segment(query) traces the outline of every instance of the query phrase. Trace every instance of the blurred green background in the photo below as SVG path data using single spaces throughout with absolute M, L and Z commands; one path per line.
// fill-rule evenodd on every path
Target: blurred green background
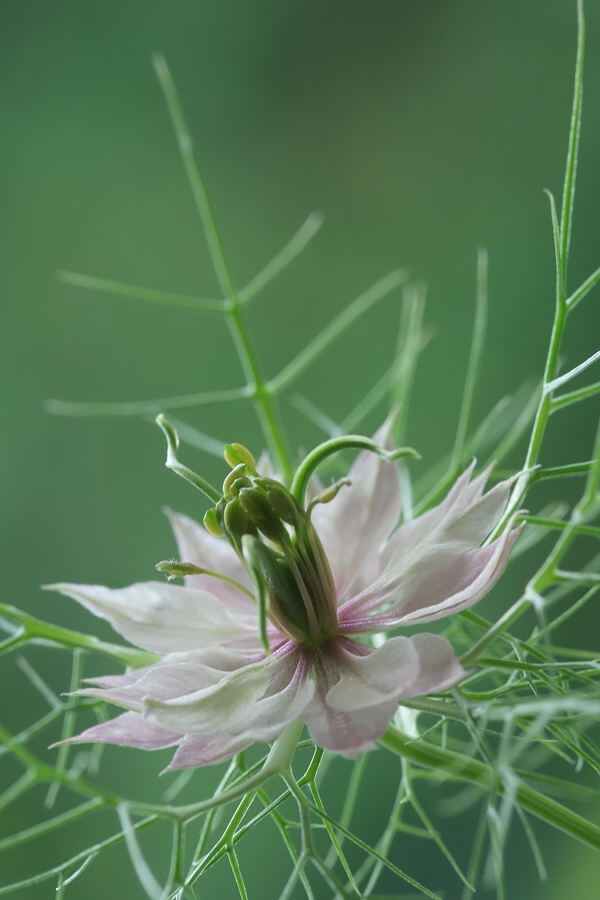
M 473 0 L 252 0 L 124 0 L 99 2 L 0 0 L 2 145 L 1 338 L 2 399 L 1 480 L 2 599 L 53 621 L 108 637 L 111 631 L 65 598 L 40 593 L 38 585 L 63 580 L 119 585 L 154 577 L 154 563 L 175 551 L 161 505 L 201 516 L 197 495 L 164 468 L 165 443 L 157 428 L 139 419 L 54 418 L 41 410 L 44 399 L 135 400 L 241 385 L 241 372 L 223 323 L 214 317 L 96 294 L 58 282 L 55 272 L 64 269 L 200 296 L 215 296 L 217 286 L 150 58 L 155 50 L 164 53 L 176 80 L 227 249 L 240 286 L 259 270 L 315 208 L 325 214 L 325 224 L 304 255 L 255 302 L 250 316 L 266 373 L 274 374 L 347 303 L 387 272 L 401 265 L 428 285 L 426 321 L 436 332 L 422 359 L 410 413 L 409 439 L 431 466 L 451 447 L 470 340 L 477 247 L 487 246 L 490 262 L 490 313 L 486 354 L 475 407 L 476 421 L 502 396 L 541 374 L 552 317 L 554 272 L 546 187 L 560 196 L 569 122 L 576 39 L 576 1 Z M 402 297 L 397 291 L 339 340 L 294 387 L 335 419 L 343 418 L 389 365 L 394 349 Z M 571 288 L 600 264 L 600 6 L 589 2 L 582 141 L 571 266 Z M 509 898 L 584 896 L 599 860 L 549 833 L 551 883 L 538 888 L 523 838 L 515 835 L 509 867 Z M 243 441 L 259 452 L 263 444 L 253 414 L 239 405 L 188 412 L 185 419 L 218 439 Z M 119 849 L 83 875 L 72 896 L 142 896 Z M 555 428 L 552 464 L 588 458 L 598 409 L 590 403 Z M 14 667 L 2 666 L 2 718 L 16 731 L 44 712 L 43 702 Z M 596 351 L 600 318 L 594 296 L 574 316 L 566 341 L 567 368 Z M 133 760 L 126 750 L 106 752 L 129 794 L 155 793 L 156 759 Z M 70 848 L 60 844 L 12 855 L 3 883 L 63 859 Z M 323 436 L 285 399 L 281 406 L 293 446 L 309 446 Z M 58 691 L 68 687 L 68 658 L 40 649 L 31 658 Z M 270 900 L 280 879 L 261 863 L 248 877 L 255 896 Z M 220 462 L 188 448 L 185 461 L 219 484 L 225 470 Z M 434 856 L 415 859 L 415 875 L 437 890 L 445 877 Z M 205 896 L 235 896 L 226 867 Z M 23 827 L 38 816 L 21 806 L 12 813 Z M 198 795 L 217 775 L 208 771 L 194 782 Z M 379 783 L 364 814 L 376 818 Z M 19 773 L 2 757 L 3 783 Z M 50 883 L 26 896 L 52 896 Z M 29 798 L 34 809 L 44 798 L 42 790 Z

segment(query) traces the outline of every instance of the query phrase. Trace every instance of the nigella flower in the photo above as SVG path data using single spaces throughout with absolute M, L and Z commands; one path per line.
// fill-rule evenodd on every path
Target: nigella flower
M 129 641 L 162 656 L 156 663 L 122 675 L 99 678 L 79 693 L 106 700 L 128 711 L 87 730 L 72 741 L 98 741 L 147 749 L 177 747 L 170 770 L 224 761 L 255 742 L 275 741 L 288 723 L 302 719 L 316 745 L 353 757 L 368 748 L 383 734 L 402 699 L 447 690 L 465 674 L 448 640 L 434 633 L 391 637 L 375 649 L 367 636 L 429 622 L 470 607 L 487 594 L 501 575 L 520 529 L 506 529 L 494 542 L 480 546 L 503 516 L 511 484 L 506 480 L 483 494 L 487 473 L 472 479 L 473 466 L 460 477 L 440 505 L 396 529 L 401 510 L 397 467 L 369 452 L 360 453 L 346 480 L 319 494 L 305 507 L 280 482 L 259 476 L 247 451 L 225 481 L 223 497 L 205 520 L 211 532 L 185 516 L 169 513 L 183 563 L 165 567 L 175 574 L 188 572 L 185 586 L 157 582 L 135 584 L 123 589 L 63 584 L 55 587 L 106 620 Z

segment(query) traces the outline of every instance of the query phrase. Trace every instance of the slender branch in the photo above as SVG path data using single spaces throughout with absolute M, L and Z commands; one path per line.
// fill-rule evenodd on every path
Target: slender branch
M 219 300 L 208 299 L 145 288 L 118 282 L 113 280 L 64 271 L 58 271 L 58 278 L 65 283 L 91 290 L 113 294 L 119 296 L 146 301 L 159 304 L 210 312 L 224 312 L 226 307 L 223 301 Z
M 44 409 L 50 413 L 68 416 L 135 416 L 144 415 L 155 416 L 160 413 L 172 410 L 218 404 L 246 399 L 252 396 L 252 390 L 246 387 L 197 393 L 190 395 L 162 398 L 156 400 L 117 402 L 102 402 L 98 403 L 62 401 L 51 399 L 44 402 Z
M 458 425 L 450 466 L 453 471 L 457 471 L 460 465 L 467 436 L 470 416 L 483 353 L 487 312 L 487 252 L 480 248 L 477 260 L 477 279 L 476 308 L 470 353 Z
M 0 613 L 20 623 L 23 627 L 26 638 L 42 642 L 46 642 L 66 648 L 77 648 L 96 652 L 135 668 L 150 664 L 158 659 L 156 655 L 137 648 L 117 645 L 102 641 L 92 636 L 47 623 L 12 606 L 0 602 Z M 52 590 L 52 585 L 47 587 Z
M 164 95 L 178 143 L 182 160 L 202 223 L 214 267 L 226 304 L 227 321 L 248 383 L 248 390 L 253 399 L 265 435 L 284 478 L 289 483 L 292 474 L 289 453 L 273 397 L 262 375 L 255 350 L 242 313 L 243 301 L 236 287 L 220 236 L 205 186 L 193 153 L 192 144 L 176 89 L 165 60 L 158 54 L 154 59 L 155 70 Z
M 253 298 L 271 281 L 282 271 L 302 252 L 321 226 L 323 221 L 323 215 L 314 211 L 307 219 L 285 247 L 243 288 L 239 292 L 239 297 L 245 304 Z
M 487 791 L 495 790 L 502 796 L 505 792 L 504 785 L 485 763 L 444 748 L 428 743 L 405 738 L 397 729 L 391 727 L 379 741 L 385 748 L 410 761 L 453 777 L 477 785 Z M 600 828 L 562 805 L 522 783 L 517 787 L 515 798 L 524 809 L 551 825 L 595 849 L 600 851 Z
M 277 375 L 270 380 L 269 388 L 272 393 L 280 393 L 302 374 L 312 363 L 316 357 L 326 349 L 331 343 L 336 338 L 357 319 L 367 311 L 377 302 L 406 280 L 406 273 L 401 270 L 397 270 L 384 277 L 352 302 L 327 326 Z

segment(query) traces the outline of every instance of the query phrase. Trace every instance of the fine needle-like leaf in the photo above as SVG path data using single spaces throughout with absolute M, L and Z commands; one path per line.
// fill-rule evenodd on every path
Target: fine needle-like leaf
M 587 399 L 600 393 L 600 381 L 589 386 L 563 395 L 558 397 L 553 397 L 551 407 L 551 413 L 561 408 L 572 405 L 583 400 Z
M 430 336 L 425 333 L 422 325 L 425 306 L 426 286 L 422 283 L 409 285 L 405 288 L 395 360 L 390 372 L 393 376 L 391 398 L 393 407 L 398 407 L 398 414 L 394 423 L 394 440 L 398 445 L 406 440 L 409 403 L 418 361 L 420 354 L 426 345 Z M 378 384 L 358 407 L 369 403 L 371 395 L 377 396 Z M 362 408 L 354 411 L 354 418 L 360 421 L 358 416 L 362 415 Z
M 568 299 L 566 302 L 569 310 L 572 310 L 593 288 L 600 280 L 600 267 L 594 272 L 592 273 Z
M 325 433 L 330 438 L 338 437 L 348 430 L 354 430 L 343 428 L 323 412 L 314 404 L 310 400 L 299 394 L 294 394 L 289 398 L 289 402 L 305 415 L 308 419 Z
M 127 807 L 119 806 L 117 810 L 126 845 L 133 868 L 143 889 L 150 900 L 160 900 L 163 894 L 162 889 L 150 868 L 140 848 Z
M 562 282 L 566 290 L 567 278 L 567 270 L 575 192 L 575 184 L 578 155 L 582 109 L 583 71 L 585 36 L 585 23 L 583 7 L 583 0 L 577 0 L 578 26 L 578 40 L 575 73 L 575 81 L 565 178 L 563 192 L 560 227 L 561 245 L 561 252 Z
M 270 389 L 272 393 L 278 393 L 285 389 L 305 371 L 317 357 L 321 353 L 328 348 L 330 344 L 361 316 L 367 312 L 373 305 L 386 296 L 406 279 L 406 274 L 402 270 L 397 270 L 384 277 L 352 302 L 327 326 L 277 375 L 270 382 Z
M 162 305 L 173 306 L 201 311 L 216 312 L 225 312 L 226 306 L 222 300 L 208 299 L 155 290 L 122 283 L 107 279 L 64 271 L 58 271 L 58 276 L 60 280 L 68 284 L 133 299 L 137 299 Z
M 585 370 L 600 358 L 600 351 L 598 351 L 589 357 L 583 362 L 566 373 L 545 384 L 544 389 L 546 393 L 550 393 L 569 381 Z
M 239 299 L 246 303 L 257 295 L 301 253 L 322 225 L 323 217 L 320 212 L 313 212 L 307 219 L 285 247 L 243 288 L 239 292 Z
M 454 472 L 459 468 L 468 431 L 471 411 L 483 353 L 487 312 L 487 285 L 488 277 L 487 252 L 480 248 L 477 260 L 477 276 L 476 307 L 468 366 L 455 441 L 450 465 Z
M 162 398 L 144 401 L 108 402 L 77 402 L 56 400 L 52 399 L 45 401 L 44 408 L 49 413 L 68 416 L 151 416 L 164 411 L 233 402 L 249 398 L 253 392 L 247 387 L 205 392 L 190 395 Z

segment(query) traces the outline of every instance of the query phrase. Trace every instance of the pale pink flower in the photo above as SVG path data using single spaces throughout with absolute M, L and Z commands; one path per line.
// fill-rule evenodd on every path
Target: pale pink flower
M 471 607 L 490 591 L 503 571 L 520 529 L 508 529 L 486 546 L 480 546 L 500 520 L 507 503 L 511 481 L 502 482 L 483 494 L 487 472 L 471 480 L 473 466 L 463 474 L 438 506 L 396 529 L 401 506 L 397 467 L 367 452 L 359 455 L 349 474 L 349 483 L 330 501 L 301 510 L 301 549 L 294 542 L 293 514 L 281 512 L 286 490 L 266 479 L 257 479 L 247 491 L 247 498 L 276 497 L 274 518 L 297 550 L 299 573 L 295 561 L 283 564 L 269 525 L 260 525 L 239 556 L 227 541 L 213 535 L 185 515 L 169 513 L 182 560 L 221 573 L 253 593 L 255 588 L 242 559 L 257 550 L 271 590 L 267 636 L 270 653 L 262 645 L 255 602 L 237 586 L 209 575 L 188 575 L 185 586 L 156 582 L 135 584 L 123 589 L 63 584 L 55 587 L 106 620 L 129 641 L 163 656 L 157 663 L 122 675 L 97 678 L 81 694 L 100 698 L 128 710 L 124 714 L 88 729 L 71 741 L 98 741 L 149 750 L 177 746 L 170 770 L 222 762 L 255 742 L 273 742 L 291 721 L 302 719 L 316 745 L 352 757 L 369 748 L 383 734 L 402 699 L 449 689 L 465 674 L 448 640 L 433 633 L 391 637 L 376 649 L 357 637 L 430 622 Z M 275 583 L 283 566 L 289 589 Z

